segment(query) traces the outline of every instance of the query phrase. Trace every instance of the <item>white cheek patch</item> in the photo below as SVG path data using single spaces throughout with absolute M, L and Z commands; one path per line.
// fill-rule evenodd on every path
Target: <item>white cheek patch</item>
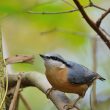
M 62 62 L 50 59 L 50 60 L 47 61 L 46 64 L 49 68 L 50 66 L 52 70 L 52 68 L 57 68 L 62 69 L 66 68 L 65 64 L 62 63 Z
M 65 65 L 63 63 L 59 68 L 63 69 L 64 67 L 65 69 Z

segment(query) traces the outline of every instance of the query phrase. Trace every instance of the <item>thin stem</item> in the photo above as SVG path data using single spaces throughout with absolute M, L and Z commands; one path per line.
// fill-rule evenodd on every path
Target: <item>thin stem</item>
M 72 13 L 80 10 L 78 9 L 72 9 L 74 10 L 70 10 L 58 12 L 39 12 L 27 11 L 24 13 L 33 14 L 67 14 Z M 87 8 L 91 6 L 89 5 L 86 6 L 82 8 Z
M 29 104 L 23 95 L 21 93 L 19 94 L 20 98 L 25 106 L 27 110 L 32 110 Z
M 33 14 L 65 14 L 72 13 L 76 11 L 78 11 L 78 9 L 74 9 L 76 10 L 70 10 L 58 12 L 38 12 L 28 11 L 24 13 Z
M 110 35 L 107 31 L 106 33 L 106 30 L 101 27 L 100 28 L 106 35 L 110 37 Z
M 98 38 L 94 37 L 93 42 L 93 71 L 96 72 L 97 70 L 97 39 Z M 97 102 L 96 97 L 96 79 L 93 83 L 93 89 L 92 87 L 93 93 L 93 103 L 95 109 L 95 107 Z
M 107 11 L 107 10 L 94 4 L 92 4 L 92 7 L 94 7 L 103 11 Z

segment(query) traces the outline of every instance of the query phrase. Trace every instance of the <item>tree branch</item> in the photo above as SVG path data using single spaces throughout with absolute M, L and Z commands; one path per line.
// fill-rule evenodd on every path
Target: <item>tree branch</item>
M 96 24 L 99 28 L 102 21 L 110 12 L 110 7 L 105 13 L 101 15 L 101 16 L 96 23 Z
M 22 77 L 21 86 L 22 88 L 30 86 L 35 87 L 42 91 L 42 92 L 46 94 L 46 92 L 50 87 L 51 89 L 51 86 L 47 80 L 44 74 L 43 76 L 41 73 L 35 72 L 24 72 L 26 73 L 22 73 Z M 58 109 L 59 110 L 65 110 L 63 107 L 69 103 L 70 101 L 63 92 L 57 91 L 58 90 L 53 90 L 51 94 L 49 96 L 50 99 L 55 105 Z M 10 88 L 15 86 L 18 79 L 18 75 L 19 73 L 17 74 L 10 74 L 8 75 L 9 81 L 9 90 Z M 72 109 L 70 110 L 76 110 L 76 108 Z
M 100 37 L 102 39 L 109 49 L 110 49 L 110 40 L 106 37 L 107 36 L 103 34 L 103 33 L 97 26 L 89 17 L 86 13 L 82 6 L 79 2 L 79 0 L 73 0 L 76 5 L 78 8 L 80 12 L 86 21 L 92 28 Z

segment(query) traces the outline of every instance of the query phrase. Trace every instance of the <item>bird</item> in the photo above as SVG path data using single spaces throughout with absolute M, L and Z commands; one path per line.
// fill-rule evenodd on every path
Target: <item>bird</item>
M 48 96 L 52 91 L 53 90 L 57 90 L 61 91 L 65 93 L 73 93 L 78 95 L 78 98 L 74 101 L 72 101 L 65 106 L 68 109 L 66 110 L 73 108 L 80 99 L 84 97 L 86 92 L 90 86 L 91 86 L 94 81 L 98 79 L 102 81 L 106 79 L 102 77 L 97 73 L 90 70 L 86 67 L 82 65 L 72 61 L 65 60 L 61 55 L 54 53 L 49 53 L 45 54 L 40 54 L 40 57 L 44 60 L 44 64 L 46 69 L 45 72 L 47 79 L 52 86 L 53 87 L 46 91 Z

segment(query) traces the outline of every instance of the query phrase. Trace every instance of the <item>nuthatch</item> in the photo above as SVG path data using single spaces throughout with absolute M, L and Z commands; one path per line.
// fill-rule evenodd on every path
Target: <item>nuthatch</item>
M 104 81 L 102 80 L 106 80 L 97 73 L 93 72 L 84 66 L 71 61 L 68 61 L 63 58 L 59 55 L 58 54 L 50 53 L 51 54 L 41 55 L 40 55 L 43 59 L 45 63 L 46 71 L 45 73 L 48 80 L 52 86 L 53 87 L 49 90 L 49 94 L 54 88 L 54 90 L 58 90 L 68 93 L 74 93 L 79 95 L 79 97 L 73 102 L 75 103 L 70 103 L 67 105 L 67 109 L 70 109 L 74 107 L 78 100 L 82 97 L 84 97 L 85 94 L 87 90 L 93 82 L 94 80 L 98 79 Z

